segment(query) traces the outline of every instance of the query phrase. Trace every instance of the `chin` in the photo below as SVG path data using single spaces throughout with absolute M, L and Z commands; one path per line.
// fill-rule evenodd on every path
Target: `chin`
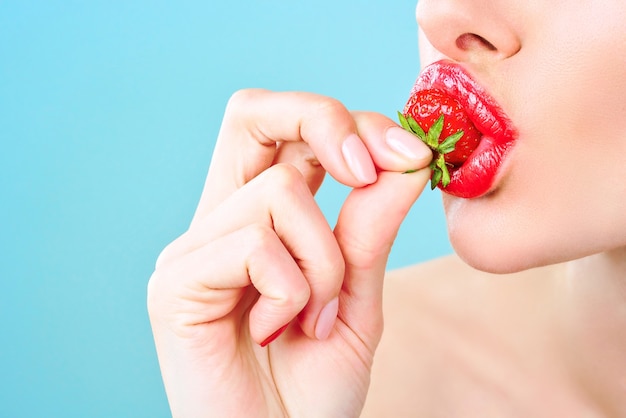
M 495 249 L 490 246 L 481 245 L 482 243 L 475 240 L 462 239 L 454 234 L 450 234 L 450 242 L 456 254 L 467 264 L 475 269 L 494 274 L 510 274 L 554 263 L 553 261 L 538 257 L 519 248 L 515 248 L 509 244 L 505 243 L 499 243 Z
M 523 224 L 512 222 L 506 225 L 504 217 L 499 218 L 486 216 L 478 217 L 465 213 L 463 217 L 458 217 L 447 212 L 449 240 L 455 252 L 465 263 L 478 270 L 495 274 L 508 274 L 545 266 L 562 263 L 613 250 L 626 248 L 623 237 L 615 233 L 611 236 L 598 234 L 592 235 L 589 230 L 581 234 L 574 228 L 564 228 L 558 233 L 546 226 Z
M 567 249 L 563 242 L 564 236 L 557 236 L 547 228 L 540 228 L 527 219 L 522 221 L 516 216 L 511 217 L 504 208 L 496 204 L 489 196 L 474 200 L 445 196 L 444 202 L 450 243 L 458 256 L 466 263 L 476 269 L 495 274 L 507 274 L 558 263 L 572 258 L 573 254 L 562 252 Z

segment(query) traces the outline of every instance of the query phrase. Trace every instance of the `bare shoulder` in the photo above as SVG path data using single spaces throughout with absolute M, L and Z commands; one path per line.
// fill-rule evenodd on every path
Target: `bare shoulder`
M 463 410 L 483 411 L 483 416 L 507 414 L 510 400 L 518 396 L 515 388 L 507 389 L 507 382 L 516 381 L 522 385 L 530 369 L 535 366 L 529 352 L 541 353 L 542 347 L 532 345 L 541 339 L 542 330 L 537 328 L 550 313 L 539 307 L 549 305 L 550 280 L 545 278 L 559 274 L 560 265 L 508 275 L 495 275 L 473 269 L 456 256 L 448 256 L 421 264 L 389 272 L 385 280 L 384 306 L 385 330 L 374 361 L 371 386 L 363 416 L 463 416 Z M 486 404 L 490 410 L 482 410 Z

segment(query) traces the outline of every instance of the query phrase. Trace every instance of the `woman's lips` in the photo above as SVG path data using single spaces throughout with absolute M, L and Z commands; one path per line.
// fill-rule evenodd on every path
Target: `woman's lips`
M 481 140 L 476 149 L 462 165 L 450 168 L 451 180 L 449 185 L 441 190 L 452 195 L 465 198 L 472 198 L 479 197 L 489 192 L 505 157 L 515 141 L 517 133 L 511 122 L 494 99 L 459 66 L 447 61 L 439 61 L 430 65 L 423 70 L 412 90 L 411 95 L 421 90 L 428 89 L 438 89 L 455 98 L 463 107 L 471 121 L 482 134 Z

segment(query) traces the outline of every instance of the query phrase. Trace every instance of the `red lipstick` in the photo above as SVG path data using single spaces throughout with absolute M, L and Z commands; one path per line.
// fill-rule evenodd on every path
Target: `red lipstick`
M 481 134 L 481 139 L 476 148 L 462 165 L 449 168 L 451 179 L 449 184 L 446 188 L 439 187 L 443 192 L 456 196 L 466 198 L 475 198 L 485 195 L 492 187 L 497 174 L 508 152 L 512 147 L 517 137 L 517 132 L 514 128 L 512 123 L 494 99 L 460 66 L 448 61 L 439 61 L 428 66 L 422 71 L 411 92 L 411 97 L 421 90 L 432 89 L 441 90 L 458 101 L 462 105 L 470 120 Z

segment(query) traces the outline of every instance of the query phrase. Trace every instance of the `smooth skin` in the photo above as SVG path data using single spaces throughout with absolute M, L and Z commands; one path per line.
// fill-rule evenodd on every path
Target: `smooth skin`
M 428 181 L 430 151 L 382 114 L 349 111 L 336 100 L 311 94 L 247 90 L 236 93 L 228 104 L 200 203 L 188 230 L 161 253 L 148 288 L 148 307 L 168 398 L 174 417 L 475 417 L 587 417 L 626 416 L 626 184 L 626 105 L 626 26 L 626 3 L 619 0 L 597 2 L 486 0 L 420 0 L 417 8 L 422 65 L 444 58 L 458 62 L 495 97 L 519 130 L 519 138 L 488 196 L 470 200 L 444 195 L 444 207 L 455 255 L 385 274 L 386 261 L 398 227 Z M 335 229 L 327 224 L 313 198 L 326 172 L 354 189 L 344 203 Z
M 612 0 L 597 2 L 547 1 L 543 2 L 420 0 L 417 7 L 422 65 L 448 58 L 464 66 L 499 102 L 519 130 L 519 140 L 502 169 L 492 193 L 480 199 L 462 199 L 443 194 L 448 230 L 456 256 L 390 273 L 385 282 L 385 333 L 377 353 L 365 416 L 470 417 L 626 417 L 626 269 L 626 104 L 626 25 L 626 3 Z
M 386 117 L 370 113 L 351 113 L 335 100 L 310 94 L 245 90 L 234 95 L 228 106 L 201 201 L 189 230 L 162 252 L 149 285 L 148 302 L 162 373 L 174 417 L 310 416 L 341 417 L 358 415 L 366 398 L 373 355 L 382 331 L 381 299 L 386 260 L 399 225 L 429 179 L 430 150 Z M 313 198 L 326 169 L 338 180 L 355 188 L 344 203 L 334 231 L 328 226 Z M 287 323 L 292 323 L 281 337 L 263 348 L 259 345 Z M 416 173 L 402 174 L 409 169 L 422 169 Z

